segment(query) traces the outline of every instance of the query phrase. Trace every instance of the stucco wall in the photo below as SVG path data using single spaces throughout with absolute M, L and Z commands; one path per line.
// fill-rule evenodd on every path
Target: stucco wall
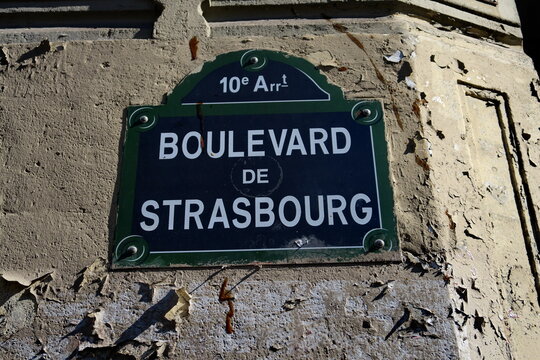
M 324 7 L 327 17 L 205 21 L 204 10 L 196 1 L 166 2 L 150 39 L 71 40 L 5 44 L 0 53 L 0 150 L 1 169 L 0 256 L 0 358 L 152 358 L 251 359 L 255 358 L 350 359 L 534 359 L 538 351 L 537 218 L 539 200 L 538 146 L 540 132 L 535 119 L 539 114 L 538 79 L 531 62 L 514 43 L 518 32 L 506 43 L 470 36 L 442 25 L 399 14 L 363 18 L 338 8 Z M 108 271 L 116 213 L 116 198 L 124 128 L 124 111 L 127 105 L 156 105 L 187 75 L 223 52 L 253 48 L 278 50 L 309 59 L 333 83 L 342 88 L 347 98 L 377 98 L 384 102 L 391 177 L 403 259 L 401 263 L 358 264 L 343 266 L 246 266 L 241 268 Z M 218 299 L 225 278 L 234 296 L 233 335 L 226 332 L 227 303 Z M 400 49 L 406 57 L 399 63 L 386 62 L 383 57 Z M 194 61 L 188 42 L 197 36 L 198 48 Z M 297 11 L 317 12 L 302 6 Z

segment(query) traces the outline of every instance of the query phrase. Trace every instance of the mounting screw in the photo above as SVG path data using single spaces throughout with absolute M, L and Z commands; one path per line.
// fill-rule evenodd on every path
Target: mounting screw
M 143 124 L 147 123 L 149 120 L 148 116 L 144 115 L 143 114 L 140 118 L 139 116 L 139 122 Z
M 138 251 L 137 247 L 133 245 L 130 245 L 126 250 L 125 254 L 126 256 L 130 256 L 135 255 Z
M 378 250 L 382 249 L 385 245 L 385 244 L 384 240 L 380 239 L 376 239 L 373 244 L 373 248 L 374 250 Z
M 248 64 L 253 65 L 258 63 L 259 61 L 260 60 L 256 57 L 254 56 L 249 59 Z
M 371 114 L 371 110 L 369 109 L 363 109 L 360 111 L 360 115 L 364 117 L 369 117 Z

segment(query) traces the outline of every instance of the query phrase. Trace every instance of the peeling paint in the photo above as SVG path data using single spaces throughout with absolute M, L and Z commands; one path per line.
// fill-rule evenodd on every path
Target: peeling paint
M 1 45 L 0 50 L 0 158 L 2 162 L 0 210 L 0 358 L 113 358 L 270 358 L 409 358 L 428 359 L 535 358 L 539 335 L 537 294 L 523 237 L 523 228 L 533 229 L 540 195 L 539 176 L 538 79 L 527 58 L 517 46 L 509 49 L 482 39 L 467 37 L 458 29 L 399 14 L 372 19 L 332 15 L 332 19 L 301 17 L 306 7 L 293 6 L 299 18 L 211 22 L 203 18 L 206 9 L 197 1 L 160 1 L 164 9 L 154 28 L 155 40 L 71 41 Z M 402 263 L 347 264 L 323 266 L 244 268 L 110 271 L 108 241 L 114 231 L 119 147 L 122 143 L 123 110 L 130 104 L 158 103 L 185 76 L 220 53 L 248 48 L 276 49 L 309 59 L 350 98 L 378 98 L 384 103 L 389 159 L 403 259 Z M 524 202 L 522 219 L 515 203 L 525 197 L 524 190 L 514 191 L 513 180 L 522 178 L 530 187 L 531 203 Z M 509 175 L 519 149 L 523 153 L 522 171 Z M 396 63 L 383 59 L 397 49 L 408 55 Z M 513 126 L 516 130 L 505 149 L 503 130 Z M 416 83 L 416 89 L 405 84 L 407 78 Z M 191 39 L 205 39 L 194 47 Z M 537 240 L 531 229 L 532 245 Z
M 175 305 L 165 314 L 165 318 L 170 321 L 175 321 L 179 317 L 187 317 L 189 314 L 191 303 L 191 296 L 187 292 L 185 288 L 182 288 L 175 290 L 176 298 L 177 296 L 177 301 Z

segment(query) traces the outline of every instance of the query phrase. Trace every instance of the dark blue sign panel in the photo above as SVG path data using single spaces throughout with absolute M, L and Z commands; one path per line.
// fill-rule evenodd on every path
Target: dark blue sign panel
M 223 55 L 205 65 L 200 73 L 189 76 L 171 94 L 166 105 L 128 108 L 128 121 L 122 173 L 117 231 L 113 259 L 118 266 L 216 265 L 262 262 L 280 263 L 361 261 L 370 256 L 379 260 L 382 254 L 396 254 L 398 250 L 388 169 L 381 104 L 376 101 L 345 101 L 340 90 L 330 84 L 306 61 L 270 51 L 253 50 Z

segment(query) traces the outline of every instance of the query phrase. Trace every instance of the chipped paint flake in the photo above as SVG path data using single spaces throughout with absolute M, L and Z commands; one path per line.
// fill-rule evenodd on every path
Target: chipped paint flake
M 186 291 L 185 287 L 183 287 L 174 291 L 177 297 L 176 304 L 163 316 L 170 321 L 174 321 L 179 318 L 186 317 L 189 315 L 192 296 Z

